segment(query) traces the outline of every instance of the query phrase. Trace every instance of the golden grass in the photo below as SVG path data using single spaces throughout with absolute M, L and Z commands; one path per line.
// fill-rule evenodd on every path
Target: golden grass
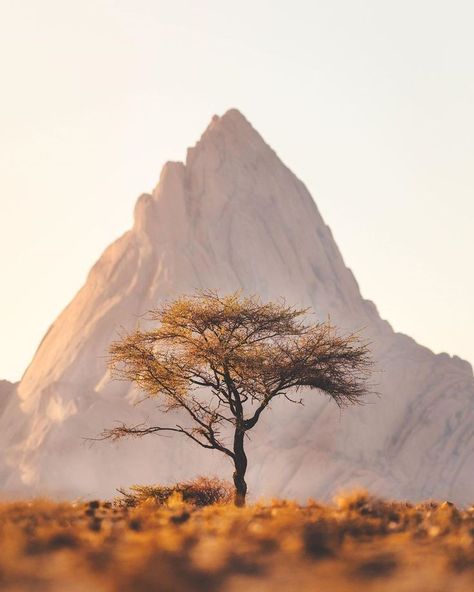
M 417 505 L 381 501 L 362 491 L 338 498 L 330 507 L 311 501 L 305 506 L 283 500 L 254 504 L 240 510 L 226 503 L 201 508 L 183 501 L 179 494 L 171 495 L 163 506 L 149 498 L 133 508 L 106 502 L 57 503 L 43 500 L 0 503 L 0 591 L 5 592 L 148 592 L 213 591 L 238 592 L 345 591 L 441 592 L 474 590 L 474 509 L 461 511 L 450 504 L 429 502 Z

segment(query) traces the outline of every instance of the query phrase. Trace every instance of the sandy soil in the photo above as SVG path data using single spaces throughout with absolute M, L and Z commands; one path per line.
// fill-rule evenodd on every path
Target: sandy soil
M 109 502 L 54 503 L 42 500 L 0 504 L 0 589 L 4 592 L 143 592 L 216 591 L 237 592 L 345 591 L 441 592 L 474 590 L 474 508 L 461 511 L 449 503 L 428 502 L 418 505 L 384 502 L 363 493 L 355 493 L 341 498 L 329 507 L 310 502 L 304 506 L 281 500 L 255 504 L 243 509 L 224 504 L 198 508 L 185 503 L 176 495 L 163 507 L 150 500 L 134 508 L 121 507 Z

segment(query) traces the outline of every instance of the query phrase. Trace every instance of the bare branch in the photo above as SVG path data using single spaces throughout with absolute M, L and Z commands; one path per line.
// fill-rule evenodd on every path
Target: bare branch
M 362 341 L 359 334 L 340 335 L 329 322 L 306 324 L 308 310 L 292 308 L 283 301 L 278 303 L 262 303 L 257 297 L 245 297 L 238 293 L 225 296 L 209 291 L 168 302 L 149 313 L 148 318 L 157 325 L 149 331 L 138 330 L 122 337 L 111 345 L 109 365 L 114 377 L 133 382 L 144 394 L 144 398 L 157 399 L 161 410 L 166 413 L 184 410 L 192 422 L 192 427 L 128 426 L 123 425 L 104 431 L 99 439 L 117 439 L 128 436 L 139 437 L 155 433 L 173 432 L 183 434 L 204 448 L 218 450 L 233 459 L 236 469 L 234 481 L 242 490 L 247 462 L 244 450 L 245 434 L 254 427 L 264 411 L 277 396 L 294 403 L 303 405 L 303 390 L 326 394 L 340 407 L 363 403 L 366 395 L 372 391 L 368 381 L 372 365 L 368 344 Z M 234 440 L 232 449 L 223 444 L 230 436 Z

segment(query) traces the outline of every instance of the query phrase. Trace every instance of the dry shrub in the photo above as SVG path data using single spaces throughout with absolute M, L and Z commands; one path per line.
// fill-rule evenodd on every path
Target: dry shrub
M 138 485 L 131 486 L 129 490 L 121 489 L 117 490 L 124 497 L 115 499 L 116 504 L 120 506 L 135 507 L 147 501 L 153 501 L 158 505 L 163 505 L 178 497 L 184 502 L 200 507 L 217 504 L 230 503 L 233 498 L 233 489 L 231 484 L 227 481 L 216 478 L 210 478 L 201 476 L 193 480 L 182 482 L 169 486 L 152 485 L 154 486 Z
M 387 504 L 382 500 L 370 494 L 365 490 L 361 489 L 359 489 L 349 492 L 340 494 L 334 499 L 339 510 L 349 512 L 356 512 L 362 515 L 369 516 L 381 516 L 386 510 Z
M 361 489 L 339 495 L 335 500 L 340 519 L 340 525 L 346 535 L 354 537 L 369 537 L 405 531 L 411 523 L 416 525 L 423 521 L 425 515 L 421 513 L 417 522 L 417 514 L 412 505 L 406 502 L 387 501 L 370 494 L 366 491 Z

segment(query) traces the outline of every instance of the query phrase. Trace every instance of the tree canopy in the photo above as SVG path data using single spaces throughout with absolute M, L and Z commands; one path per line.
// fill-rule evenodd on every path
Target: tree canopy
M 244 449 L 244 437 L 257 423 L 262 413 L 276 397 L 284 397 L 290 402 L 301 402 L 301 389 L 316 389 L 330 397 L 338 406 L 343 407 L 361 402 L 369 390 L 368 381 L 371 365 L 368 347 L 357 334 L 342 335 L 329 323 L 307 323 L 308 310 L 294 308 L 282 302 L 262 303 L 258 297 L 245 297 L 237 293 L 221 296 L 213 291 L 175 299 L 150 312 L 147 318 L 157 326 L 148 330 L 136 330 L 112 344 L 110 350 L 110 367 L 114 376 L 132 382 L 144 392 L 146 398 L 157 398 L 165 412 L 183 409 L 189 418 L 185 425 L 121 425 L 104 431 L 103 437 L 115 439 L 127 436 L 137 437 L 160 432 L 176 432 L 186 436 L 204 448 L 221 451 L 231 459 L 235 468 L 236 503 L 243 504 L 247 490 L 245 476 L 247 461 Z

